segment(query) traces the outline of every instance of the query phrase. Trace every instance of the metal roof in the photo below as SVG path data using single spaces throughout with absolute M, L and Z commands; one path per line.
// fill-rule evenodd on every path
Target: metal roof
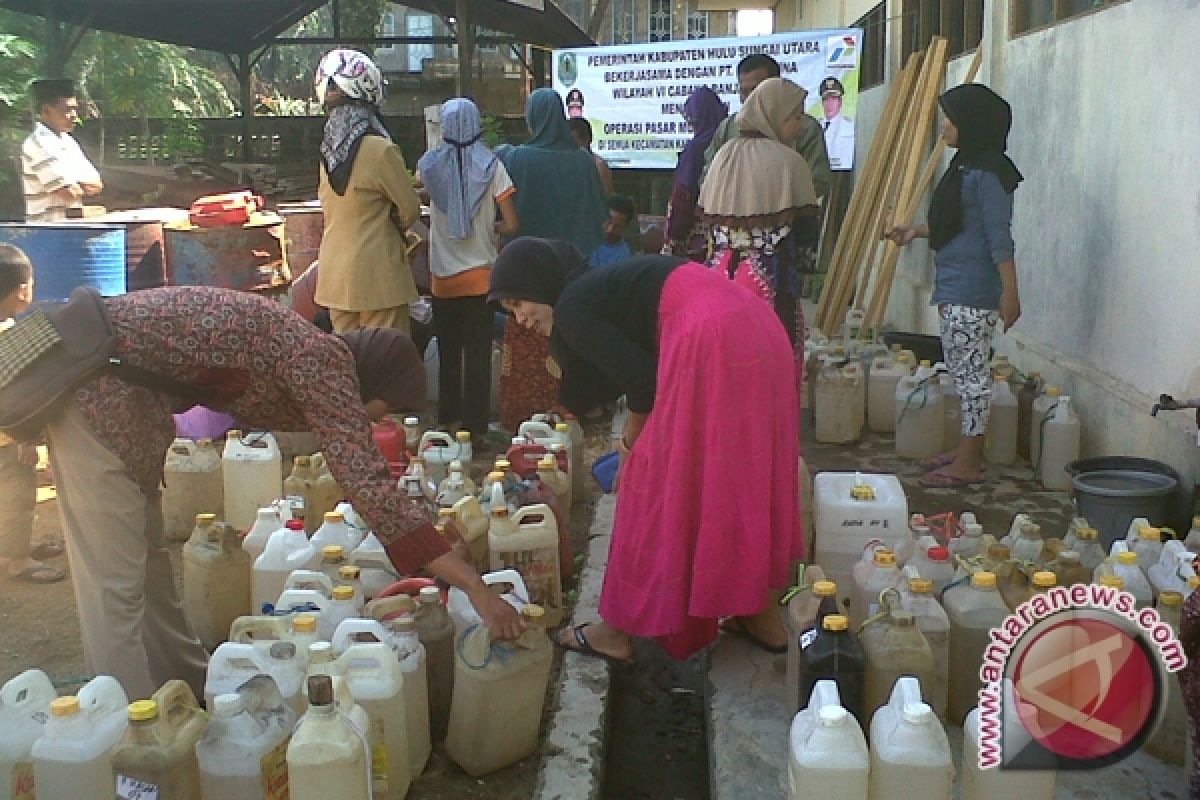
M 145 39 L 227 53 L 247 53 L 270 44 L 273 39 L 310 13 L 326 4 L 330 0 L 0 0 L 0 7 L 36 16 L 52 16 L 64 22 Z M 583 46 L 593 43 L 579 27 L 552 2 L 546 2 L 544 11 L 499 0 L 473 0 L 472 11 L 476 25 L 512 35 L 522 42 L 547 47 Z M 410 0 L 402 5 L 437 13 L 453 14 L 454 0 Z

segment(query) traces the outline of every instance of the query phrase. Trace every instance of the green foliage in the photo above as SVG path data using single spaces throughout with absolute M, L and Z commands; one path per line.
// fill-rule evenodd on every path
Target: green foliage
M 233 110 L 233 104 L 225 87 L 210 69 L 197 65 L 185 48 L 112 34 L 94 32 L 85 37 L 72 61 L 78 64 L 79 87 L 102 116 L 151 117 L 203 117 L 226 116 Z
M 489 148 L 495 148 L 504 142 L 504 137 L 502 127 L 499 118 L 492 115 L 484 115 L 482 118 L 482 125 L 483 131 L 482 135 L 483 141 Z

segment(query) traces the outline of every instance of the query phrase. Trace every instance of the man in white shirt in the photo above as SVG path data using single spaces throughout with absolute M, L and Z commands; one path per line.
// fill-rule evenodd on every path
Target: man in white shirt
M 853 165 L 855 141 L 853 121 L 841 113 L 843 102 L 844 86 L 836 77 L 828 76 L 820 83 L 819 92 L 822 102 L 823 118 L 819 121 L 823 130 L 831 168 L 835 170 L 850 170 Z
M 32 90 L 39 120 L 33 132 L 25 141 L 22 148 L 23 185 L 26 205 L 26 216 L 29 221 L 56 221 L 67 218 L 67 209 L 81 207 L 83 197 L 97 194 L 104 188 L 100 176 L 70 133 L 79 121 L 77 100 L 73 81 L 66 79 L 47 79 L 33 82 Z

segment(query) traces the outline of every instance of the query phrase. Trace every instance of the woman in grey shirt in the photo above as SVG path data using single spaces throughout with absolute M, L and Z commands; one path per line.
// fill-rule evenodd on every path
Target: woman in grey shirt
M 931 488 L 955 488 L 981 482 L 985 433 L 990 413 L 991 378 L 988 363 L 995 324 L 1002 320 L 1006 332 L 1021 315 L 1011 230 L 1013 195 L 1023 176 L 1005 153 L 1012 119 L 1011 106 L 992 90 L 980 84 L 966 84 L 947 91 L 938 99 L 945 116 L 941 131 L 946 144 L 958 150 L 934 192 L 926 224 L 895 226 L 886 234 L 895 244 L 906 245 L 918 237 L 927 237 L 935 254 L 936 275 L 932 303 L 938 307 L 944 358 L 953 375 L 962 407 L 962 439 L 958 447 L 924 462 L 930 470 L 919 483 Z

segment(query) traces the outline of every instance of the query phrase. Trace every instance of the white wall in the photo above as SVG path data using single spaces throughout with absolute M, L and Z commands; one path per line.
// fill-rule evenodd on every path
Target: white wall
M 776 20 L 776 31 L 807 30 L 848 27 L 861 18 L 878 4 L 879 0 L 782 0 L 775 6 Z

